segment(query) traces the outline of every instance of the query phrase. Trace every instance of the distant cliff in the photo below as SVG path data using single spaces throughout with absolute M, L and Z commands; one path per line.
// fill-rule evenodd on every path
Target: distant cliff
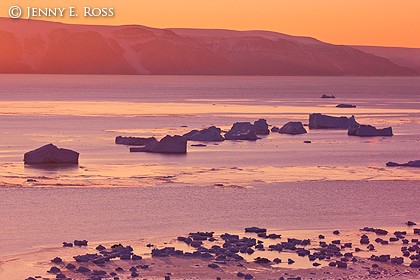
M 18 20 L 0 18 L 0 73 L 112 74 L 192 75 L 302 75 L 323 76 L 327 75 L 378 76 L 407 76 L 420 74 L 417 68 L 386 57 L 382 57 L 379 52 L 368 52 L 361 48 L 328 44 L 311 38 L 291 36 L 267 31 L 244 31 L 189 29 L 159 29 L 140 26 L 111 26 L 71 25 L 44 21 Z

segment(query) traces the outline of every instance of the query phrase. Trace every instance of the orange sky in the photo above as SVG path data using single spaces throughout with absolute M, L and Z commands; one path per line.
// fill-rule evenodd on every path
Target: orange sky
M 77 18 L 48 18 L 52 20 L 73 23 L 106 24 L 112 25 L 129 24 L 138 24 L 155 27 L 184 27 L 207 28 L 220 28 L 244 30 L 257 29 L 272 30 L 287 34 L 311 36 L 327 42 L 342 44 L 374 45 L 391 46 L 420 47 L 420 0 L 117 0 L 30 0 L 2 0 L 0 4 L 0 16 L 6 17 L 10 6 L 18 5 L 24 8 L 28 6 L 35 7 L 61 7 L 76 6 L 79 12 L 85 6 L 114 7 L 116 15 L 112 18 L 85 18 L 81 16 Z

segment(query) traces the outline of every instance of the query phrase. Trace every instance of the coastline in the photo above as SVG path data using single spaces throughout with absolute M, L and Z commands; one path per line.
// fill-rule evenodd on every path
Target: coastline
M 25 279 L 30 276 L 54 277 L 56 274 L 45 272 L 53 266 L 59 267 L 66 276 L 75 279 L 87 279 L 91 277 L 89 273 L 78 273 L 65 268 L 68 263 L 89 268 L 89 269 L 106 271 L 108 276 L 104 279 L 111 279 L 108 273 L 115 272 L 116 266 L 125 269 L 118 272 L 119 279 L 132 279 L 130 267 L 137 267 L 141 278 L 154 279 L 162 279 L 169 274 L 171 279 L 215 279 L 219 277 L 223 279 L 235 279 L 238 272 L 251 275 L 256 279 L 278 279 L 282 277 L 301 277 L 301 279 L 335 279 L 339 278 L 352 279 L 375 279 L 379 277 L 385 279 L 417 279 L 420 275 L 420 270 L 409 267 L 410 259 L 405 257 L 404 264 L 400 265 L 375 261 L 368 259 L 372 255 L 390 254 L 391 258 L 401 255 L 400 242 L 390 242 L 386 246 L 373 242 L 373 238 L 381 237 L 385 239 L 393 236 L 392 231 L 407 231 L 406 239 L 415 239 L 417 235 L 412 234 L 413 227 L 401 226 L 394 228 L 386 228 L 390 233 L 384 236 L 358 230 L 341 230 L 339 235 L 333 234 L 334 229 L 326 230 L 268 230 L 267 233 L 274 233 L 282 235 L 280 239 L 273 240 L 265 238 L 259 238 L 256 234 L 239 231 L 229 231 L 229 234 L 237 234 L 241 237 L 254 238 L 263 242 L 265 250 L 256 250 L 251 254 L 239 254 L 246 259 L 239 261 L 215 262 L 213 258 L 177 256 L 159 257 L 150 255 L 154 248 L 174 247 L 185 252 L 193 253 L 196 249 L 182 242 L 178 241 L 176 236 L 169 237 L 141 238 L 133 240 L 96 242 L 90 243 L 85 247 L 64 248 L 59 245 L 43 247 L 27 253 L 0 257 L 0 279 Z M 285 241 L 292 237 L 298 240 L 310 239 L 311 245 L 302 246 L 312 252 L 318 250 L 320 241 L 332 244 L 336 244 L 334 240 L 340 240 L 342 245 L 350 242 L 354 245 L 350 248 L 342 248 L 342 254 L 351 252 L 353 257 L 358 260 L 348 261 L 347 268 L 330 267 L 329 263 L 341 257 L 336 257 L 326 260 L 309 261 L 306 257 L 300 257 L 292 250 L 285 250 L 281 252 L 272 251 L 267 247 Z M 99 245 L 109 248 L 114 244 L 121 244 L 132 247 L 135 255 L 142 256 L 142 260 L 112 260 L 103 265 L 75 262 L 72 256 L 87 254 L 95 254 L 99 252 L 95 247 Z M 364 234 L 368 235 L 375 247 L 375 250 L 368 250 L 365 245 L 360 244 L 360 237 Z M 223 241 L 220 236 L 222 232 L 213 234 L 216 240 L 212 242 L 204 241 L 203 247 L 222 245 Z M 259 264 L 254 262 L 255 257 L 266 258 L 270 260 L 270 264 Z M 55 264 L 50 261 L 56 257 L 62 258 L 63 263 Z M 211 268 L 206 265 L 216 262 L 219 268 Z M 271 262 L 276 258 L 282 259 L 282 263 L 278 264 Z M 293 259 L 294 264 L 287 264 L 287 258 Z M 317 235 L 322 235 L 326 238 L 321 240 Z M 356 248 L 361 248 L 360 252 L 355 253 Z M 319 263 L 318 267 L 313 266 L 314 262 Z

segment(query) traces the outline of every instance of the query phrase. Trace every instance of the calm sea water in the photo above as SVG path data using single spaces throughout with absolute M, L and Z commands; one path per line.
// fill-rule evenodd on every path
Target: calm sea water
M 365 226 L 397 226 L 409 219 L 420 221 L 420 214 L 416 207 L 420 198 L 420 170 L 384 168 L 386 162 L 420 159 L 420 78 L 288 77 L 189 77 L 18 75 L 0 75 L 0 123 L 2 140 L 0 144 L 0 248 L 2 254 L 25 251 L 34 246 L 55 244 L 79 238 L 101 241 L 181 234 L 191 230 L 227 230 L 256 225 L 280 229 L 312 229 L 351 228 Z M 313 131 L 301 136 L 270 135 L 256 142 L 227 142 L 202 148 L 190 147 L 187 156 L 169 156 L 129 153 L 126 147 L 113 145 L 116 135 L 161 136 L 180 133 L 215 124 L 227 130 L 234 121 L 253 121 L 263 116 L 270 124 L 280 126 L 291 119 L 307 123 L 309 113 L 316 112 L 341 115 L 355 115 L 360 122 L 382 127 L 393 126 L 395 134 L 393 138 L 360 138 L 347 136 L 345 131 Z M 58 170 L 34 169 L 23 166 L 22 159 L 24 152 L 50 142 L 79 151 L 82 168 Z M 144 182 L 152 186 L 155 182 L 148 179 L 156 175 L 174 176 L 177 180 L 165 182 L 157 181 L 155 187 L 144 187 Z M 221 182 L 228 185 L 230 180 L 240 187 L 220 189 L 208 186 Z M 356 103 L 357 109 L 336 109 L 336 103 Z M 25 183 L 27 178 L 36 178 L 42 183 L 31 188 Z M 113 186 L 132 184 L 132 188 L 111 188 L 103 182 L 114 182 Z M 319 99 L 323 93 L 337 95 L 336 99 Z M 312 145 L 304 145 L 302 140 L 312 140 Z

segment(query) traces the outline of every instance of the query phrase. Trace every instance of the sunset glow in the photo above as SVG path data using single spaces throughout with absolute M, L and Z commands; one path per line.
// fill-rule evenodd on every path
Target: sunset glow
M 265 0 L 261 1 L 247 0 L 238 1 L 234 0 L 224 0 L 202 1 L 186 0 L 170 1 L 166 0 L 130 1 L 97 0 L 79 1 L 54 1 L 50 0 L 36 1 L 19 1 L 18 3 L 8 0 L 0 2 L 0 16 L 7 17 L 9 8 L 14 5 L 18 5 L 24 8 L 29 7 L 51 7 L 74 6 L 81 11 L 85 6 L 94 7 L 112 7 L 115 11 L 115 17 L 86 18 L 82 16 L 75 18 L 48 18 L 48 20 L 79 24 L 102 24 L 113 25 L 136 24 L 162 28 L 171 27 L 214 28 L 245 30 L 270 30 L 293 35 L 310 36 L 326 42 L 337 44 L 415 47 L 420 47 L 420 37 L 416 35 L 420 29 L 420 1 L 414 0 L 398 1 L 394 0 L 384 1 L 377 0 L 365 1 L 361 0 L 347 1 L 320 0 L 316 1 L 308 0 Z

